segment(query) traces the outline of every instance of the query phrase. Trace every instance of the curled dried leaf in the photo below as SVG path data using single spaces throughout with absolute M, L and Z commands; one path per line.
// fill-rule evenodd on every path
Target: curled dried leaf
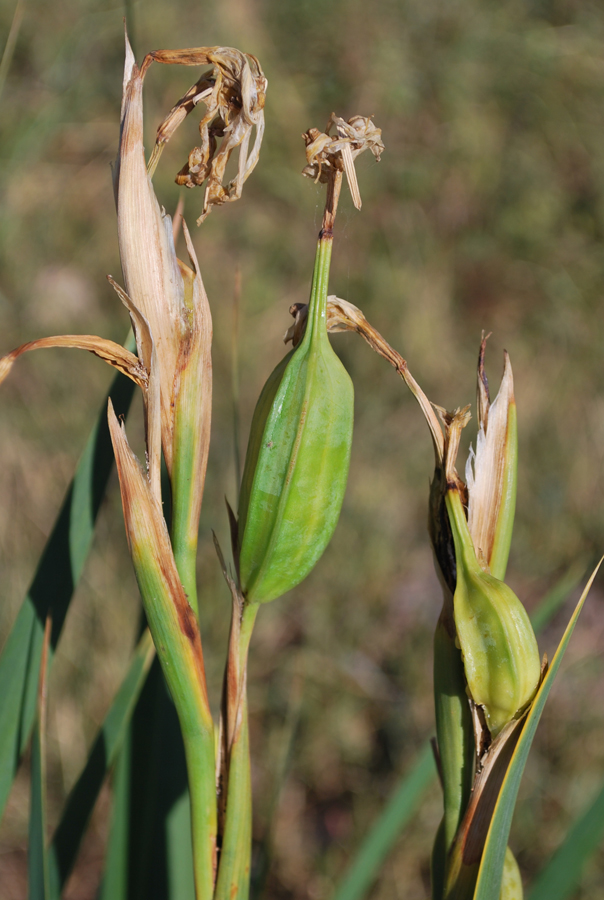
M 192 66 L 212 64 L 212 70 L 204 73 L 176 104 L 159 127 L 149 167 L 152 173 L 164 146 L 188 114 L 201 102 L 205 103 L 206 111 L 199 125 L 201 143 L 191 151 L 187 162 L 175 179 L 178 184 L 191 188 L 206 184 L 203 208 L 198 224 L 206 218 L 212 207 L 236 200 L 241 196 L 243 185 L 257 164 L 264 131 L 264 110 L 267 86 L 267 80 L 257 58 L 231 47 L 209 47 L 175 51 L 156 51 L 148 55 L 142 67 L 143 72 L 152 61 Z M 226 167 L 231 155 L 239 147 L 238 173 L 228 184 L 224 184 Z M 252 129 L 256 129 L 255 141 L 250 151 L 250 144 Z
M 142 362 L 132 353 L 115 342 L 93 335 L 60 335 L 40 339 L 23 344 L 0 359 L 0 383 L 6 378 L 17 358 L 24 353 L 32 350 L 50 348 L 71 348 L 88 350 L 130 378 L 146 392 L 148 384 L 148 373 Z
M 348 331 L 356 332 L 368 343 L 371 348 L 390 363 L 402 377 L 421 408 L 431 433 L 437 462 L 442 462 L 444 454 L 444 443 L 443 434 L 432 404 L 411 374 L 407 362 L 383 337 L 368 321 L 361 310 L 353 304 L 334 295 L 330 295 L 327 299 L 326 324 L 328 332 L 333 333 Z M 291 340 L 295 348 L 304 335 L 308 311 L 307 304 L 296 303 L 290 309 L 290 313 L 294 318 L 294 323 L 286 332 L 284 338 L 285 343 Z
M 361 199 L 354 167 L 354 161 L 359 154 L 368 149 L 379 162 L 384 146 L 381 137 L 381 130 L 375 126 L 371 118 L 358 115 L 351 117 L 347 122 L 333 112 L 323 133 L 313 127 L 303 134 L 306 145 L 307 164 L 302 173 L 316 182 L 328 183 L 336 171 L 345 172 L 355 207 L 360 210 Z M 335 126 L 337 134 L 331 136 L 330 131 Z

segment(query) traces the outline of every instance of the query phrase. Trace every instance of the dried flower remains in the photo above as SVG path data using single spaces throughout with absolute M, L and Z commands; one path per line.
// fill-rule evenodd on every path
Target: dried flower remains
M 361 209 L 361 199 L 354 166 L 354 159 L 368 148 L 376 159 L 380 160 L 384 147 L 381 137 L 381 130 L 375 126 L 371 118 L 358 115 L 351 117 L 347 122 L 333 112 L 323 133 L 313 127 L 303 134 L 306 145 L 307 164 L 302 173 L 318 182 L 327 183 L 335 170 L 345 172 L 355 207 Z M 329 135 L 334 125 L 338 135 Z
M 155 147 L 149 163 L 150 175 L 154 171 L 164 146 L 188 114 L 202 101 L 206 107 L 206 112 L 199 124 L 201 143 L 190 152 L 187 162 L 176 177 L 176 182 L 189 188 L 206 185 L 202 213 L 196 224 L 204 220 L 214 206 L 235 200 L 241 196 L 243 185 L 257 164 L 264 131 L 264 107 L 268 82 L 257 58 L 230 47 L 206 47 L 174 51 L 156 51 L 149 54 L 142 66 L 142 74 L 151 61 L 192 66 L 213 64 L 212 70 L 204 73 L 176 104 L 158 128 Z M 235 178 L 224 185 L 226 167 L 231 155 L 239 147 L 238 171 Z M 251 134 L 255 127 L 256 133 L 254 143 L 250 151 Z

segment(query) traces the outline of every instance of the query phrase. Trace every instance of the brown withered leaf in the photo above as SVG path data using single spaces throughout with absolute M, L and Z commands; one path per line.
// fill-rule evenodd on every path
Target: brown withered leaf
M 172 472 L 173 440 L 173 413 L 172 392 L 179 349 L 182 308 L 184 301 L 184 288 L 175 251 L 170 218 L 159 205 L 146 169 L 143 141 L 143 80 L 126 37 L 126 55 L 124 73 L 124 90 L 119 148 L 114 174 L 118 222 L 118 237 L 125 292 L 131 304 L 148 323 L 156 356 L 160 393 L 160 409 L 162 444 L 168 472 Z M 143 351 L 141 358 L 145 359 L 148 354 Z
M 49 348 L 71 348 L 87 350 L 103 360 L 133 380 L 138 385 L 146 391 L 148 384 L 148 373 L 142 362 L 132 353 L 115 342 L 93 335 L 60 335 L 40 339 L 25 343 L 0 359 L 0 383 L 6 378 L 17 358 L 24 353 L 33 350 Z
M 264 131 L 264 108 L 268 82 L 257 58 L 231 47 L 203 47 L 173 51 L 167 50 L 155 51 L 147 56 L 141 68 L 143 75 L 152 61 L 171 65 L 175 64 L 188 66 L 213 65 L 212 70 L 204 73 L 176 104 L 158 128 L 155 147 L 149 165 L 152 174 L 164 146 L 184 119 L 200 103 L 204 103 L 206 111 L 199 125 L 201 143 L 191 151 L 187 162 L 175 179 L 178 184 L 191 188 L 206 184 L 202 213 L 198 220 L 198 224 L 206 218 L 212 207 L 236 200 L 241 196 L 243 185 L 257 164 Z M 226 166 L 232 153 L 239 148 L 238 173 L 228 184 L 224 184 Z M 255 143 L 250 151 L 251 132 L 256 128 Z
M 354 204 L 357 209 L 361 209 L 361 199 L 354 164 L 355 158 L 361 153 L 368 149 L 379 162 L 384 146 L 381 137 L 381 129 L 377 128 L 370 117 L 355 115 L 347 121 L 332 112 L 324 133 L 313 127 L 302 135 L 306 145 L 307 164 L 302 173 L 316 182 L 328 183 L 334 171 L 343 171 L 346 175 Z M 331 136 L 330 131 L 335 126 L 337 134 Z
M 209 437 L 209 400 L 212 378 L 210 350 L 212 334 L 211 316 L 194 250 L 180 214 L 176 217 L 182 225 L 191 264 L 187 265 L 177 258 L 174 243 L 174 230 L 178 227 L 159 205 L 146 167 L 143 143 L 143 74 L 153 60 L 153 56 L 146 57 L 140 71 L 136 64 L 127 38 L 120 143 L 117 163 L 114 171 L 118 213 L 118 233 L 125 291 L 112 283 L 133 318 L 139 353 L 151 373 L 147 414 L 149 466 L 154 484 L 159 468 L 156 409 L 160 409 L 161 441 L 168 471 L 171 476 L 174 451 L 175 419 L 189 412 L 196 421 L 194 426 L 188 426 L 188 433 L 196 436 L 189 458 L 196 467 L 194 481 L 195 501 L 190 504 L 192 515 L 201 502 Z M 192 532 L 197 532 L 197 524 L 190 523 Z
M 420 406 L 430 430 L 437 461 L 442 462 L 444 455 L 444 440 L 442 430 L 431 403 L 410 372 L 407 362 L 398 352 L 394 350 L 382 336 L 368 321 L 360 309 L 351 303 L 331 294 L 327 299 L 327 313 L 326 318 L 327 330 L 331 333 L 353 331 L 361 335 L 371 348 L 390 363 L 402 377 Z M 294 323 L 287 331 L 284 337 L 285 344 L 291 340 L 295 348 L 304 335 L 308 310 L 307 304 L 297 303 L 290 308 L 290 313 L 294 318 Z

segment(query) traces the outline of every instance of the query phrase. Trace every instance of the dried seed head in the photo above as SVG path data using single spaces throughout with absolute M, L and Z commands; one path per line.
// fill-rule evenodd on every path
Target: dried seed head
M 267 80 L 256 57 L 228 47 L 211 47 L 177 51 L 156 51 L 146 58 L 166 64 L 177 64 L 193 66 L 213 64 L 212 70 L 204 73 L 176 104 L 158 128 L 155 148 L 149 164 L 152 173 L 164 146 L 187 115 L 202 101 L 207 110 L 199 125 L 201 140 L 200 146 L 193 148 L 185 165 L 176 177 L 176 182 L 189 188 L 206 184 L 203 208 L 198 224 L 206 218 L 212 207 L 236 200 L 241 196 L 243 185 L 257 164 L 264 131 L 264 110 L 267 86 Z M 226 166 L 232 153 L 239 147 L 239 162 L 237 175 L 229 184 L 224 184 Z M 250 152 L 249 148 L 252 128 L 256 128 L 255 142 Z
M 307 166 L 303 170 L 303 174 L 317 182 L 328 183 L 335 171 L 345 172 L 356 209 L 361 209 L 361 200 L 354 165 L 354 159 L 368 148 L 379 162 L 384 146 L 381 137 L 381 130 L 375 126 L 371 118 L 356 115 L 346 121 L 332 112 L 324 133 L 313 127 L 302 135 L 306 145 Z M 331 128 L 335 126 L 337 135 L 330 135 Z

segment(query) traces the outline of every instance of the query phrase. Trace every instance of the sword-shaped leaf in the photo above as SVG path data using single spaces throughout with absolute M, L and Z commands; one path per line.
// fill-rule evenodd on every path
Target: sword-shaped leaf
M 36 698 L 45 620 L 50 613 L 52 624 L 49 651 L 49 668 L 62 630 L 69 605 L 91 545 L 96 520 L 113 464 L 113 456 L 104 406 L 92 431 L 64 500 L 62 507 L 40 559 L 36 573 L 0 656 L 0 695 L 3 699 L 0 705 L 0 817 L 4 809 L 20 759 L 29 740 L 35 716 Z M 120 415 L 127 415 L 135 385 L 123 375 L 117 375 L 111 386 L 109 396 Z
M 53 838 L 49 854 L 49 865 L 51 884 L 57 895 L 61 892 L 73 867 L 85 829 L 102 785 L 108 772 L 113 766 L 124 741 L 129 723 L 146 679 L 154 654 L 154 648 L 149 631 L 145 630 L 140 640 L 129 668 L 95 741 L 85 766 L 70 794 Z
M 51 621 L 48 617 L 45 625 L 37 702 L 37 711 L 32 744 L 31 767 L 31 804 L 29 826 L 28 871 L 28 900 L 52 900 L 60 895 L 52 891 L 49 878 L 49 870 L 46 840 L 46 723 L 47 701 L 48 651 L 50 639 Z
M 595 799 L 571 827 L 565 839 L 541 872 L 529 893 L 528 900 L 566 900 L 578 885 L 583 867 L 604 840 L 604 784 Z

